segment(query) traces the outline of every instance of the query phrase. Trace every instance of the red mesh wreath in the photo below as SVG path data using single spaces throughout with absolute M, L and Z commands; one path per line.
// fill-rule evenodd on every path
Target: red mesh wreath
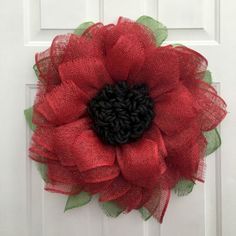
M 39 77 L 37 97 L 34 106 L 33 122 L 37 127 L 33 135 L 30 150 L 30 157 L 35 161 L 45 163 L 47 167 L 47 179 L 46 190 L 72 195 L 84 191 L 94 194 L 99 194 L 99 201 L 114 201 L 127 212 L 144 207 L 161 222 L 170 197 L 170 191 L 180 179 L 203 181 L 204 156 L 207 142 L 202 132 L 215 128 L 219 124 L 226 114 L 224 101 L 218 96 L 214 88 L 203 81 L 207 66 L 207 60 L 200 54 L 184 46 L 171 46 L 157 47 L 154 33 L 143 25 L 120 18 L 116 25 L 104 25 L 100 23 L 93 25 L 84 32 L 82 36 L 74 34 L 56 36 L 50 48 L 43 52 L 36 54 L 36 65 Z

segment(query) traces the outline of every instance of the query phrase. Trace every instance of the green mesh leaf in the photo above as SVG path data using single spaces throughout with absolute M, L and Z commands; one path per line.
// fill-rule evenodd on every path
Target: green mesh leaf
M 39 73 L 36 63 L 34 66 L 33 64 L 33 69 L 35 73 L 35 74 L 39 80 Z
M 219 148 L 221 144 L 221 139 L 219 134 L 217 130 L 218 129 L 213 129 L 213 130 L 206 132 L 204 132 L 204 135 L 207 141 L 207 143 L 206 156 L 210 155 L 212 153 L 217 150 L 218 146 Z
M 212 76 L 210 71 L 208 69 L 205 73 L 203 80 L 205 82 L 209 84 L 212 84 Z
M 49 181 L 48 180 L 47 173 L 47 165 L 42 163 L 37 163 L 37 168 L 40 174 L 40 175 L 44 181 L 45 182 Z
M 193 188 L 195 183 L 193 181 L 187 180 L 180 180 L 176 185 L 174 188 L 174 192 L 179 196 L 183 196 L 187 195 L 192 192 Z
M 149 218 L 153 215 L 144 207 L 143 207 L 139 209 L 139 211 L 141 214 L 142 218 L 146 221 L 149 219 L 151 219 Z
M 154 33 L 156 40 L 157 45 L 160 46 L 167 37 L 168 36 L 168 32 L 166 26 L 165 26 L 161 23 L 151 17 L 147 16 L 140 16 L 142 17 L 138 18 L 137 22 L 144 25 L 150 29 Z
M 93 22 L 85 22 L 81 24 L 74 30 L 74 34 L 81 35 L 85 32 L 84 31 L 94 24 Z
M 85 192 L 81 192 L 77 195 L 69 196 L 66 203 L 64 211 L 65 211 L 75 208 L 83 206 L 90 202 L 90 201 L 92 198 L 92 197 L 89 193 Z
M 33 107 L 31 107 L 29 108 L 24 110 L 24 112 L 25 118 L 29 126 L 32 131 L 35 131 L 36 127 L 32 122 L 33 111 Z
M 106 202 L 100 203 L 101 207 L 106 215 L 110 217 L 114 217 L 114 218 L 118 216 L 122 213 L 123 210 L 114 202 L 113 201 L 110 201 Z

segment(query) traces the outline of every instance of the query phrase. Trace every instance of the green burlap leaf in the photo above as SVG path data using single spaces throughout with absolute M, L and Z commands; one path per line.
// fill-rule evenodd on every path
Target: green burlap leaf
M 35 131 L 36 127 L 32 122 L 33 112 L 33 107 L 31 107 L 29 108 L 24 110 L 25 120 L 26 118 L 27 123 L 32 131 Z
M 213 129 L 213 130 L 206 132 L 204 132 L 204 135 L 207 141 L 207 147 L 205 155 L 207 156 L 211 154 L 212 153 L 217 150 L 218 146 L 219 148 L 221 144 L 221 139 L 219 134 L 217 130 L 218 129 Z
M 85 22 L 81 24 L 74 30 L 74 34 L 81 35 L 85 32 L 84 31 L 94 24 L 93 22 Z
M 203 80 L 205 82 L 209 84 L 212 84 L 212 76 L 210 71 L 208 69 L 205 73 Z
M 141 16 L 141 17 L 137 19 L 137 22 L 143 25 L 144 25 L 150 29 L 154 33 L 156 40 L 157 45 L 160 46 L 167 37 L 168 35 L 167 27 L 165 26 L 161 23 L 151 17 L 147 16 Z
M 139 209 L 139 211 L 141 214 L 142 218 L 146 221 L 149 219 L 151 219 L 149 218 L 153 215 L 144 207 L 143 207 Z
M 119 216 L 123 211 L 116 203 L 112 201 L 110 201 L 106 202 L 100 203 L 100 205 L 105 214 L 110 217 L 114 217 L 114 218 Z
M 85 192 L 81 192 L 77 195 L 69 196 L 66 203 L 64 211 L 65 211 L 75 208 L 80 207 L 85 205 L 91 201 L 92 197 L 89 193 Z
M 192 192 L 193 188 L 195 184 L 193 181 L 187 180 L 181 180 L 175 185 L 174 190 L 174 192 L 179 196 L 183 196 L 187 195 Z

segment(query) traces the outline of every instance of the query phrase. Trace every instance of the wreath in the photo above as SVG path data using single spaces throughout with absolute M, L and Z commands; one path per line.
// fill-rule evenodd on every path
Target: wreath
M 211 72 L 207 70 L 207 60 L 197 52 L 180 44 L 160 46 L 167 37 L 167 29 L 159 22 L 145 15 L 135 21 L 120 17 L 117 24 L 107 24 L 87 22 L 81 25 L 71 34 L 59 35 L 54 38 L 50 48 L 45 51 L 36 54 L 34 69 L 38 78 L 36 98 L 33 107 L 25 110 L 25 116 L 33 131 L 29 157 L 39 163 L 38 167 L 45 182 L 45 190 L 68 195 L 65 210 L 84 205 L 90 201 L 93 195 L 97 195 L 101 206 L 107 215 L 115 217 L 122 212 L 129 212 L 135 209 L 139 210 L 145 220 L 154 216 L 161 223 L 166 210 L 172 189 L 179 195 L 185 195 L 191 192 L 196 181 L 204 182 L 204 158 L 220 147 L 220 137 L 216 128 L 226 114 L 226 105 L 212 86 Z

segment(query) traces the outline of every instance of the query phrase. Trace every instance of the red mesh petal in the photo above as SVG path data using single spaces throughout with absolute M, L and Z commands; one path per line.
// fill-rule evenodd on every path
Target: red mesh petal
M 134 209 L 136 209 L 140 207 L 140 204 L 142 200 L 142 188 L 134 186 L 132 186 L 128 192 L 124 195 L 116 200 L 117 203 L 124 209 L 128 212 Z
M 204 166 L 198 166 L 200 165 L 204 165 L 204 163 L 200 160 L 204 157 L 205 153 L 206 145 L 207 144 L 205 139 L 203 135 L 200 135 L 193 143 L 191 139 L 191 141 L 180 148 L 169 150 L 168 155 L 166 159 L 167 165 L 172 167 L 174 169 L 178 170 L 182 177 L 188 179 L 193 179 L 196 175 L 201 177 L 201 179 L 204 173 L 200 173 L 199 170 L 204 171 Z
M 95 168 L 103 166 L 111 166 L 114 164 L 115 158 L 115 151 L 113 147 L 112 146 L 103 144 L 101 141 L 93 131 L 84 131 L 76 140 L 74 143 L 73 148 L 73 155 L 75 159 L 75 161 L 78 167 L 81 172 L 89 170 Z
M 195 51 L 189 48 L 182 46 L 178 46 L 174 48 L 174 50 L 178 55 L 179 59 L 180 73 L 180 79 L 186 82 L 190 81 L 193 79 L 198 79 L 200 75 L 201 76 L 202 76 L 202 72 L 205 72 L 207 68 L 207 60 L 202 55 Z
M 199 118 L 202 130 L 206 131 L 210 130 L 214 128 L 223 120 L 227 113 L 226 110 L 226 105 L 223 99 L 217 95 L 217 93 L 213 87 L 208 84 L 204 82 L 199 80 L 195 80 L 188 86 L 194 97 L 199 109 L 198 114 L 199 112 Z
M 85 184 L 83 190 L 92 194 L 96 194 L 101 192 L 105 190 L 103 189 L 106 189 L 108 185 L 109 186 L 112 182 L 114 180 L 110 180 L 106 181 L 97 183 L 86 183 L 86 186 Z
M 180 179 L 181 177 L 179 170 L 169 162 L 166 161 L 166 163 L 167 167 L 165 172 L 162 175 L 159 180 L 159 183 L 160 189 L 167 190 L 169 190 L 175 187 L 175 186 Z
M 62 81 L 66 81 L 70 80 L 72 81 L 82 90 L 90 97 L 94 95 L 106 84 L 110 84 L 113 82 L 112 81 L 103 63 L 100 59 L 96 58 L 82 58 L 84 59 L 79 59 L 65 63 L 60 65 L 59 70 Z
M 63 62 L 67 48 L 68 44 L 70 40 L 71 34 L 66 34 L 68 35 L 59 35 L 54 38 L 51 45 L 50 50 L 50 57 L 53 65 L 58 72 L 58 66 Z
M 63 61 L 64 62 L 72 61 L 80 58 L 89 57 L 100 57 L 100 59 L 103 55 L 103 51 L 102 53 L 100 46 L 97 41 L 89 39 L 89 38 L 72 34 L 67 45 Z
M 42 125 L 45 123 L 45 119 L 50 123 L 60 125 L 58 124 L 63 124 L 74 121 L 80 117 L 85 113 L 86 109 L 86 104 L 88 100 L 87 96 L 71 81 L 67 81 L 67 82 L 60 85 L 55 88 L 49 93 L 46 94 L 44 101 L 35 105 L 34 110 L 35 114 L 33 121 L 36 125 L 41 125 L 40 121 L 43 122 Z M 43 119 L 39 119 L 40 116 Z
M 195 101 L 193 96 L 187 89 L 187 88 L 181 85 L 174 90 L 168 93 L 166 93 L 159 97 L 156 102 L 155 109 L 156 116 L 154 121 L 159 128 L 166 134 L 174 134 L 177 132 L 179 132 L 189 125 L 189 121 L 190 122 L 197 117 L 197 112 L 195 106 Z
M 64 167 L 59 164 L 48 164 L 47 167 L 47 176 L 50 182 L 55 182 L 65 184 L 70 184 L 74 185 L 78 184 L 82 184 L 82 180 L 78 178 L 78 174 L 77 176 L 73 174 L 74 173 L 68 170 L 68 169 Z
M 58 160 L 58 158 L 54 151 L 53 142 L 53 137 L 54 129 L 52 128 L 44 128 L 38 127 L 34 133 L 32 137 L 32 141 L 31 146 L 29 150 L 30 152 L 30 156 L 33 160 L 41 162 L 45 162 L 56 161 Z
M 148 85 L 150 90 L 150 94 L 155 100 L 158 96 L 167 92 L 174 88 L 178 85 L 180 73 L 179 68 L 179 61 L 176 52 L 169 47 L 158 47 L 160 48 L 155 48 L 148 51 L 146 55 L 145 61 L 141 71 L 136 78 L 131 80 L 135 83 L 144 83 Z
M 170 198 L 170 190 L 164 190 L 156 189 L 153 193 L 151 199 L 150 197 L 149 201 L 143 206 L 148 209 L 148 211 L 153 215 L 151 216 L 155 217 L 161 224 Z
M 118 148 L 117 149 L 117 160 L 119 164 L 122 174 L 128 181 L 136 185 L 146 187 L 152 187 L 156 185 L 160 176 L 165 170 L 165 166 L 160 159 L 158 149 L 158 147 L 156 143 L 150 140 L 144 139 L 131 144 L 126 144 Z
M 90 27 L 84 32 L 82 36 L 88 38 L 90 41 L 91 39 L 96 42 L 98 46 L 101 50 L 104 56 L 106 55 L 106 47 L 105 42 L 107 33 L 116 25 L 112 24 L 109 24 L 104 26 L 102 23 L 99 23 L 95 24 Z
M 135 22 L 129 21 L 120 20 L 118 24 L 110 29 L 107 33 L 104 40 L 105 46 L 107 51 L 108 51 L 114 46 L 121 36 L 133 35 L 134 36 L 139 39 L 139 40 L 144 48 L 153 47 L 155 46 L 155 38 L 152 32 L 147 30 L 148 29 L 144 26 Z
M 129 78 L 127 77 L 132 77 L 136 75 L 140 69 L 143 63 L 144 59 L 144 50 L 142 45 L 140 41 L 136 36 L 130 35 L 125 35 L 127 36 L 122 36 L 118 39 L 116 43 L 107 53 L 107 67 L 109 72 L 111 76 L 115 81 L 126 80 Z
M 186 148 L 186 145 L 188 149 L 188 147 L 186 144 L 190 145 L 195 143 L 199 136 L 202 132 L 200 128 L 200 124 L 199 124 L 198 120 L 194 120 L 193 122 L 189 123 L 189 125 L 185 129 L 180 132 L 176 133 L 172 135 L 167 135 L 163 134 L 163 137 L 167 150 L 168 153 L 172 151 L 173 150 Z
M 39 74 L 39 78 L 42 83 L 46 88 L 47 91 L 49 91 L 57 85 L 60 84 L 60 78 L 58 73 L 52 62 L 50 55 L 50 48 L 40 53 L 37 53 L 35 56 L 35 63 Z
M 85 183 L 97 183 L 106 181 L 111 180 L 115 178 L 119 175 L 119 168 L 116 166 L 112 166 L 106 167 L 108 166 L 104 166 L 102 167 L 101 167 L 89 170 L 81 173 L 81 177 L 82 177 Z
M 45 186 L 45 190 L 48 191 L 62 194 L 69 195 L 75 195 L 80 193 L 82 189 L 81 186 L 73 185 L 64 184 L 58 183 L 54 182 L 56 183 L 47 183 Z
M 109 201 L 114 200 L 122 196 L 128 192 L 131 187 L 131 185 L 125 180 L 124 180 L 122 176 L 120 176 L 117 178 L 109 185 L 102 191 L 100 192 L 100 196 L 99 200 L 102 201 Z
M 144 133 L 144 138 L 150 139 L 157 143 L 158 145 L 158 150 L 160 154 L 160 156 L 161 156 L 165 157 L 167 154 L 167 152 L 163 138 L 159 128 L 158 127 L 154 122 L 149 129 Z
M 76 166 L 72 152 L 73 145 L 76 139 L 81 133 L 82 132 L 89 129 L 90 127 L 89 120 L 85 118 L 83 118 L 71 123 L 61 126 L 58 127 L 54 129 L 54 145 L 55 151 L 57 154 L 62 165 L 67 166 Z

